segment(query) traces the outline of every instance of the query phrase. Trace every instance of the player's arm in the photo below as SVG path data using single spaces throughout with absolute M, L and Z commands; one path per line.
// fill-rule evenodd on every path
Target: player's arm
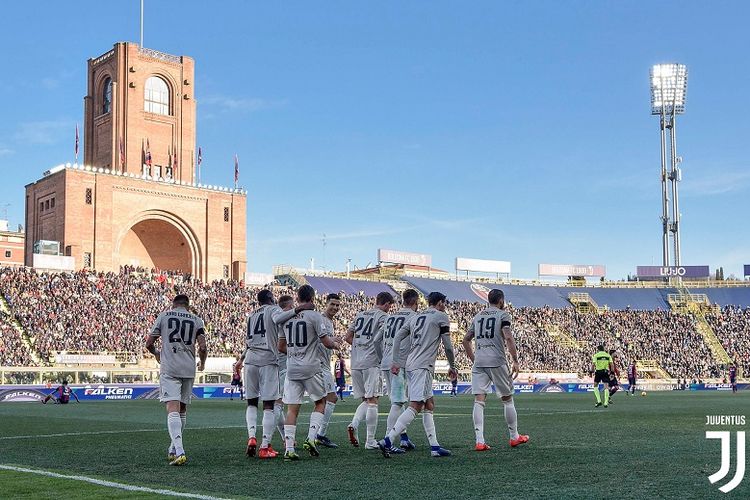
M 277 307 L 275 309 L 271 314 L 272 320 L 276 325 L 282 325 L 301 312 L 306 310 L 310 310 L 314 309 L 314 305 L 310 303 L 301 304 L 292 309 L 285 311 Z
M 504 319 L 501 323 L 501 328 L 508 353 L 510 354 L 512 364 L 511 375 L 512 379 L 516 379 L 520 371 L 518 360 L 517 348 L 514 340 L 510 321 Z
M 375 335 L 374 342 L 375 349 L 378 360 L 382 361 L 383 353 L 383 344 L 385 324 L 385 313 L 380 319 L 376 326 L 377 330 Z
M 406 322 L 395 335 L 392 349 L 393 357 L 393 363 L 390 371 L 395 375 L 399 374 L 400 367 L 405 365 L 406 360 L 402 358 L 400 345 L 410 334 L 410 322 Z
M 80 403 L 80 401 L 76 394 L 75 395 L 75 390 L 71 388 L 71 395 L 73 396 L 77 403 Z
M 455 367 L 455 356 L 450 335 L 450 325 L 444 325 L 440 327 L 441 339 L 449 366 L 449 371 L 448 373 L 449 377 L 457 377 L 458 373 Z
M 341 340 L 338 338 L 333 336 L 326 326 L 325 322 L 323 320 L 322 316 L 316 314 L 317 318 L 314 319 L 315 328 L 318 333 L 319 339 L 324 346 L 329 349 L 339 349 L 341 346 Z
M 205 363 L 207 358 L 207 348 L 204 329 L 202 327 L 197 331 L 196 342 L 198 345 L 199 363 L 197 367 L 198 371 L 203 371 L 205 367 Z
M 348 344 L 352 345 L 355 332 L 353 325 L 354 321 L 347 329 L 346 334 L 344 339 Z
M 158 363 L 160 363 L 160 352 L 156 349 L 155 344 L 156 339 L 161 336 L 161 314 L 156 319 L 154 324 L 148 337 L 147 338 L 145 347 L 147 351 L 151 353 L 155 358 Z
M 462 345 L 464 349 L 467 356 L 472 363 L 474 362 L 474 355 L 472 341 L 475 335 L 474 324 L 472 320 L 462 340 Z
M 235 372 L 239 372 L 241 368 L 244 363 L 244 360 L 246 356 L 248 349 L 246 348 L 242 353 L 238 360 L 237 360 L 233 366 L 233 368 Z
M 285 330 L 287 329 L 283 328 L 282 327 L 279 331 L 279 334 L 277 346 L 280 353 L 285 354 L 287 354 L 287 343 L 285 335 L 286 335 Z

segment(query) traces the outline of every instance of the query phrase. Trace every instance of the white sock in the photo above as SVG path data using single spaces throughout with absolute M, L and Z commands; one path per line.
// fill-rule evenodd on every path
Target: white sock
M 285 417 L 283 409 L 283 404 L 276 403 L 273 410 L 275 418 L 276 427 L 282 440 L 285 438 Z
M 256 436 L 257 418 L 257 414 L 258 408 L 252 405 L 248 405 L 246 411 L 246 422 L 248 434 L 248 438 L 252 438 Z
M 433 412 L 425 410 L 423 413 L 423 426 L 429 442 L 430 446 L 439 446 L 439 444 L 436 435 Z
M 275 428 L 275 421 L 274 410 L 270 409 L 264 409 L 262 419 L 262 439 L 261 448 L 267 448 L 273 436 Z
M 179 456 L 184 453 L 182 438 L 182 433 L 181 429 L 182 425 L 179 412 L 170 412 L 167 417 L 167 424 L 169 433 L 175 450 L 175 454 Z
M 294 451 L 294 445 L 296 437 L 296 425 L 284 425 L 284 435 L 285 445 L 286 451 Z
M 504 414 L 505 418 L 508 428 L 511 439 L 518 439 L 519 435 L 517 428 L 517 413 L 514 405 L 514 401 L 512 399 L 508 401 L 503 401 L 504 409 Z
M 351 426 L 357 429 L 361 421 L 366 418 L 367 404 L 364 400 L 356 409 L 351 423 Z
M 388 432 L 387 436 L 392 443 L 404 432 L 405 432 L 411 422 L 417 417 L 417 413 L 410 405 L 398 418 L 393 428 Z
M 336 406 L 336 404 L 331 402 L 327 401 L 325 407 L 324 414 L 324 418 L 317 435 L 326 436 L 328 427 Z
M 325 418 L 324 414 L 316 411 L 311 412 L 308 435 L 308 440 L 313 441 L 315 440 L 321 425 Z
M 476 439 L 476 444 L 485 444 L 484 435 L 484 415 L 485 401 L 475 401 L 473 408 L 473 420 Z
M 367 442 L 369 443 L 375 441 L 375 437 L 377 429 L 378 419 L 378 405 L 376 404 L 368 403 L 366 411 Z
M 393 428 L 401 413 L 402 408 L 401 404 L 392 403 L 387 419 L 387 429 L 388 433 Z
M 184 431 L 186 424 L 186 413 L 182 413 L 181 411 L 180 415 L 181 423 L 181 430 L 183 433 L 184 435 Z

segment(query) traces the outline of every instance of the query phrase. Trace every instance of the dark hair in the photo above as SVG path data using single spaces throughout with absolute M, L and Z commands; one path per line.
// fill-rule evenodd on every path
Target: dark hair
M 189 305 L 189 299 L 187 295 L 183 294 L 180 294 L 175 296 L 173 300 L 173 304 L 182 304 L 186 306 Z
M 390 292 L 383 291 L 383 292 L 378 293 L 376 297 L 376 305 L 380 305 L 391 304 L 394 302 L 394 299 Z
M 67 380 L 65 379 L 62 380 L 62 385 L 67 385 Z
M 293 297 L 289 295 L 283 295 L 279 298 L 278 305 L 283 308 L 284 306 L 290 302 L 293 302 Z
M 489 303 L 494 305 L 499 303 L 500 301 L 504 299 L 504 293 L 502 290 L 498 289 L 493 289 L 489 292 L 488 297 L 488 299 Z
M 258 291 L 257 298 L 258 302 L 262 305 L 271 304 L 273 301 L 273 295 L 271 291 L 267 289 L 264 289 L 259 292 Z
M 419 298 L 419 294 L 416 290 L 412 289 L 406 289 L 402 295 L 404 305 L 409 306 L 413 305 L 417 302 Z
M 604 349 L 604 348 L 603 344 L 599 344 L 597 348 L 599 351 L 603 351 Z
M 447 299 L 446 295 L 443 294 L 439 292 L 431 292 L 427 297 L 428 305 L 432 306 L 437 304 L 441 301 L 443 301 Z
M 341 300 L 340 295 L 335 293 L 331 293 L 326 296 L 326 302 L 328 302 L 332 300 Z
M 301 285 L 297 291 L 297 296 L 300 302 L 312 302 L 315 297 L 315 291 L 312 286 L 308 285 Z

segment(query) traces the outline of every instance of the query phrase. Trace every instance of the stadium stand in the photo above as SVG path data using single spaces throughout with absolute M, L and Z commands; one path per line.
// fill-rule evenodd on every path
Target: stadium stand
M 260 288 L 244 286 L 241 282 L 227 281 L 201 282 L 188 277 L 150 270 L 125 268 L 118 273 L 100 274 L 90 271 L 62 274 L 47 274 L 24 268 L 0 268 L 0 289 L 7 305 L 5 312 L 0 312 L 0 366 L 51 365 L 56 353 L 130 353 L 134 363 L 142 358 L 144 338 L 159 312 L 167 308 L 175 293 L 186 293 L 191 297 L 193 309 L 206 321 L 210 356 L 235 356 L 243 349 L 247 316 L 257 305 L 255 297 Z M 633 360 L 648 360 L 677 379 L 700 379 L 720 376 L 725 368 L 713 355 L 697 326 L 696 315 L 671 311 L 665 297 L 678 291 L 672 289 L 498 285 L 506 292 L 514 322 L 522 369 L 532 371 L 589 373 L 591 351 L 599 341 L 618 351 L 623 366 Z M 750 311 L 745 305 L 750 288 L 707 288 L 701 292 L 740 304 L 709 311 L 706 318 L 720 342 L 745 373 L 750 369 Z M 423 293 L 435 290 L 445 293 L 451 299 L 447 312 L 454 323 L 453 334 L 459 368 L 467 372 L 471 366 L 460 345 L 461 337 L 473 315 L 485 306 L 484 298 L 492 285 L 477 283 L 421 278 L 406 278 L 407 282 Z M 316 276 L 304 277 L 318 292 L 318 306 L 322 308 L 326 293 L 341 293 L 342 307 L 335 323 L 337 333 L 341 336 L 356 313 L 370 306 L 374 295 L 383 290 L 396 293 L 387 283 Z M 600 308 L 584 313 L 573 307 L 567 296 L 574 291 L 589 294 Z M 295 293 L 291 287 L 273 286 L 276 296 Z M 14 319 L 19 322 L 27 336 L 32 350 L 13 324 Z

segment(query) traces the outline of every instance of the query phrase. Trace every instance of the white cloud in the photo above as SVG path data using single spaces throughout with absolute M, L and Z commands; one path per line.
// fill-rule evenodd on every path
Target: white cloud
M 72 145 L 75 135 L 75 122 L 70 120 L 47 120 L 49 121 L 26 122 L 20 124 L 17 131 L 13 136 L 13 140 L 26 144 L 34 144 L 47 145 L 59 143 L 63 139 L 69 136 Z
M 683 183 L 682 190 L 685 194 L 696 196 L 710 196 L 726 194 L 732 192 L 745 191 L 750 185 L 750 172 L 745 170 L 741 171 L 720 171 L 698 177 L 687 177 Z
M 226 111 L 231 111 L 254 112 L 262 110 L 281 107 L 287 104 L 287 100 L 272 100 L 254 97 L 246 98 L 238 98 L 220 95 L 212 95 L 200 100 L 201 103 L 216 107 Z
M 0 157 L 4 156 L 8 156 L 13 154 L 14 152 L 14 150 L 4 147 L 1 144 L 0 147 Z

